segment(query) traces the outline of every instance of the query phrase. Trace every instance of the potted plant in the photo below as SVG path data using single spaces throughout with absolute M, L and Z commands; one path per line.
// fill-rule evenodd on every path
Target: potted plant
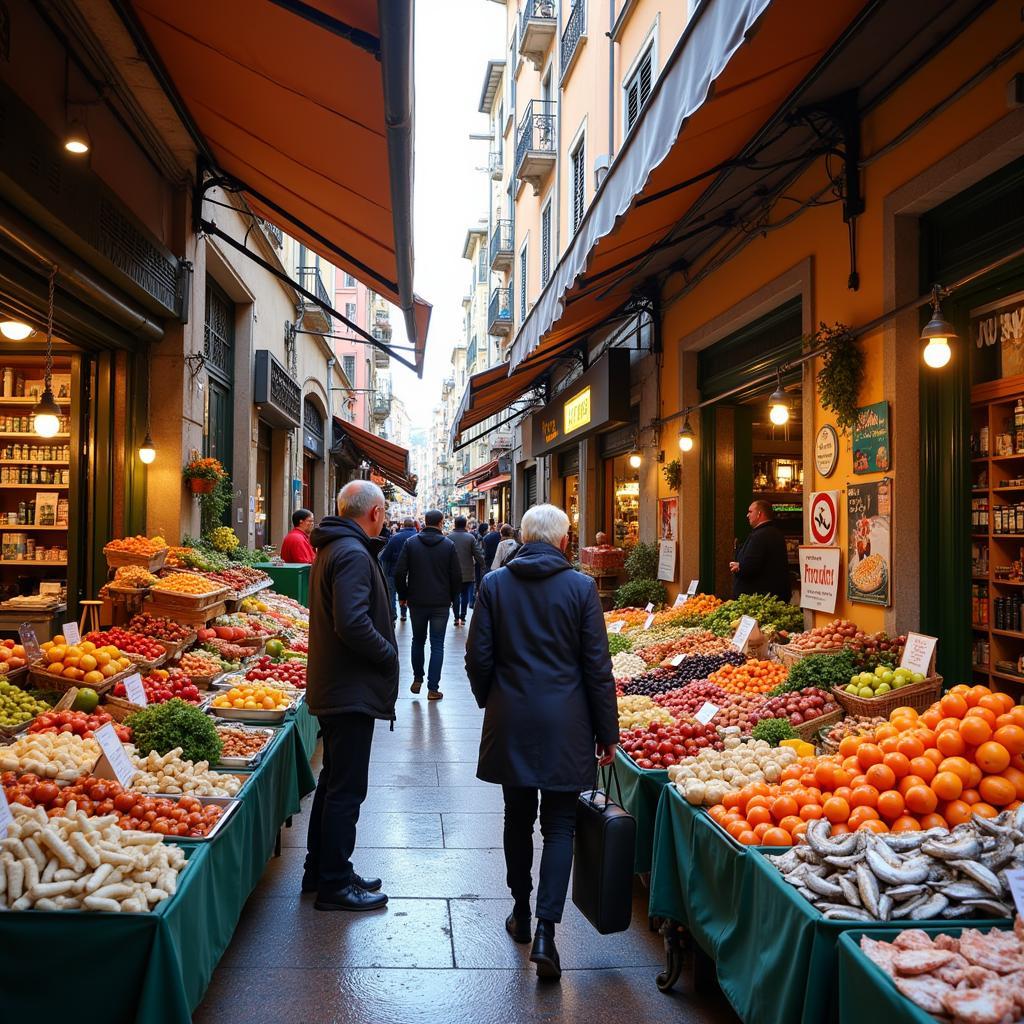
M 226 475 L 225 471 L 219 460 L 209 457 L 201 457 L 194 451 L 188 464 L 184 467 L 183 476 L 188 481 L 192 494 L 209 494 L 213 492 L 218 484 Z

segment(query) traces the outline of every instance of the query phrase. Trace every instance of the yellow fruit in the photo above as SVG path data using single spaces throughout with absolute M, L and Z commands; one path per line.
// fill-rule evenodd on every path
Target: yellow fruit
M 237 698 L 232 701 L 232 706 L 236 708 L 243 708 L 245 702 L 241 699 Z
M 95 659 L 97 666 L 102 667 L 106 665 L 110 662 L 111 658 L 107 652 L 98 649 L 93 656 Z
M 63 662 L 64 656 L 64 649 L 56 647 L 51 647 L 46 653 L 45 659 L 47 663 L 54 664 L 54 663 Z
M 109 678 L 117 674 L 118 670 L 116 664 L 109 662 L 103 666 L 99 671 L 104 678 Z
M 87 672 L 91 672 L 96 668 L 98 663 L 96 658 L 90 653 L 84 653 L 79 661 L 79 667 L 80 667 Z
M 65 659 L 66 662 L 70 658 L 80 658 L 83 653 L 84 653 L 82 649 L 78 644 L 67 648 Z
M 91 641 L 84 641 L 79 645 L 84 653 L 93 653 L 96 649 L 96 644 Z
M 75 666 L 68 666 L 63 669 L 63 676 L 72 679 L 79 679 L 84 674 Z
M 81 680 L 92 687 L 103 682 L 104 677 L 101 671 L 87 671 Z
M 71 667 L 78 668 L 80 664 L 80 658 L 76 657 L 66 657 L 64 660 L 64 664 L 65 668 Z
M 64 668 L 63 664 L 60 662 L 56 662 L 48 665 L 47 670 L 50 673 L 58 676 L 63 674 Z

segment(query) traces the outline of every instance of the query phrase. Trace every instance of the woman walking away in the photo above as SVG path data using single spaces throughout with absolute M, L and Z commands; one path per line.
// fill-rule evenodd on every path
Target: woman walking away
M 502 785 L 505 805 L 504 842 L 508 884 L 515 904 L 505 926 L 516 942 L 527 943 L 531 939 L 532 835 L 539 804 L 543 849 L 536 906 L 537 926 L 530 958 L 541 978 L 559 979 L 561 971 L 554 935 L 564 907 L 572 863 L 574 831 L 578 794 L 593 787 L 597 764 L 612 763 L 618 740 L 616 699 L 605 625 L 594 581 L 573 569 L 564 556 L 570 522 L 563 511 L 550 504 L 528 509 L 520 523 L 524 545 L 507 564 L 483 578 L 467 640 L 466 669 L 475 698 L 485 711 L 477 774 L 481 780 Z
M 500 539 L 489 567 L 491 571 L 500 568 L 512 558 L 520 545 L 514 538 L 514 529 L 508 524 L 503 524 L 500 529 Z

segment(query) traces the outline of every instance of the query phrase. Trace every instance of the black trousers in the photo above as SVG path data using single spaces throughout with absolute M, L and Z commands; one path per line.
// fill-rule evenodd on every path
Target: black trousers
M 573 841 L 579 792 L 542 791 L 520 787 L 503 786 L 505 809 L 503 840 L 507 871 L 507 882 L 514 900 L 519 903 L 528 902 L 532 889 L 533 829 L 538 809 L 538 793 L 540 800 L 540 822 L 543 845 L 535 916 L 558 923 L 562 916 L 573 861 Z
M 367 794 L 369 760 L 375 724 L 373 717 L 361 714 L 339 714 L 320 717 L 323 741 L 323 766 L 318 780 L 311 811 L 307 838 L 306 875 L 318 878 L 320 891 L 326 895 L 350 884 L 353 873 L 351 859 L 356 840 L 356 828 L 360 807 Z

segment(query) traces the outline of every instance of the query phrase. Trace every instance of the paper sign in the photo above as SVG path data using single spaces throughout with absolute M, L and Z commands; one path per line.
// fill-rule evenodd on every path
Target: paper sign
M 833 614 L 835 610 L 840 580 L 840 548 L 801 545 L 799 549 L 800 593 L 800 607 Z
M 1016 910 L 1018 916 L 1024 917 L 1024 869 L 1009 869 L 1005 871 L 1005 877 L 1010 887 Z M 0 822 L 0 835 L 3 835 L 3 829 L 2 822 Z
M 670 582 L 676 579 L 677 543 L 673 540 L 660 540 L 659 545 L 659 559 L 657 571 L 657 579 Z
M 687 592 L 688 596 L 693 596 L 697 593 L 699 584 L 699 579 L 694 579 L 690 581 L 690 583 Z
M 707 725 L 719 711 L 719 707 L 709 702 L 705 702 L 697 712 L 694 717 L 699 722 L 703 725 Z
M 15 822 L 7 800 L 3 787 L 0 787 L 0 838 L 6 838 L 9 826 Z
M 757 626 L 757 620 L 750 616 L 745 615 L 741 617 L 740 622 L 732 641 L 733 646 L 738 650 L 743 651 L 747 644 L 753 631 Z
M 616 634 L 620 633 L 626 624 L 625 620 L 618 620 L 607 625 L 607 632 L 610 634 Z
M 645 608 L 645 612 L 649 614 L 654 611 L 654 607 L 653 603 L 648 603 Z
M 654 621 L 655 615 L 652 613 L 647 615 L 643 628 L 645 631 L 650 629 Z
M 913 672 L 928 676 L 930 672 L 932 660 L 937 643 L 937 638 L 909 631 L 900 664 L 900 668 L 905 668 Z
M 686 656 L 685 654 L 680 654 L 670 659 L 669 664 L 674 667 L 678 667 L 682 662 Z
M 147 706 L 148 701 L 140 673 L 135 672 L 124 680 L 127 699 L 133 703 L 142 706 Z
M 105 778 L 113 777 L 125 788 L 129 788 L 132 780 L 138 771 L 132 763 L 122 743 L 119 739 L 111 723 L 107 723 L 94 732 L 94 737 L 101 748 L 102 753 L 92 774 Z
M 27 660 L 30 663 L 40 660 L 41 656 L 41 652 L 34 627 L 28 623 L 23 623 L 19 628 L 19 636 L 22 644 L 25 648 Z
M 62 632 L 69 645 L 75 645 L 81 643 L 81 638 L 78 624 L 72 621 L 64 624 L 62 627 Z
M 675 600 L 673 605 L 673 609 L 681 607 L 686 603 L 690 595 L 687 593 L 680 593 Z

